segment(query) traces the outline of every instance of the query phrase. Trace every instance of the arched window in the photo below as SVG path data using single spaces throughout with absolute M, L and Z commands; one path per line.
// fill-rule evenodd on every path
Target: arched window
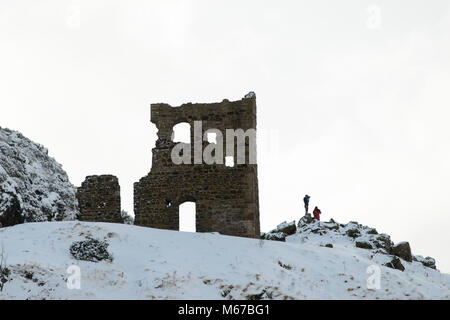
M 191 142 L 191 128 L 190 124 L 186 122 L 181 122 L 183 123 L 179 123 L 173 127 L 172 140 L 173 142 L 178 143 L 185 143 L 190 144 Z
M 196 232 L 196 204 L 197 203 L 193 202 L 188 201 L 190 202 L 185 202 L 180 205 L 179 208 L 179 231 L 190 232 Z
M 228 167 L 234 167 L 235 165 L 234 161 L 234 157 L 232 156 L 228 156 L 226 157 L 225 158 L 225 165 Z
M 212 143 L 217 144 L 217 133 L 213 132 L 209 132 L 211 133 L 207 133 L 207 139 L 208 143 Z

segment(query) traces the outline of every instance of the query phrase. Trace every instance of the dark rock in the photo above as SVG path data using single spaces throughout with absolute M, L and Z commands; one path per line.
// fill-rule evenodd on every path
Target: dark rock
M 415 256 L 413 258 L 414 261 L 418 261 L 419 262 L 426 267 L 434 269 L 436 269 L 436 263 L 435 259 L 431 257 L 427 257 L 425 258 L 419 255 Z
M 399 270 L 404 271 L 405 269 L 401 262 L 399 258 L 394 256 L 391 261 L 383 265 L 390 268 Z
M 371 228 L 367 233 L 368 234 L 377 235 L 378 233 L 376 229 L 375 228 Z
M 320 228 L 314 228 L 316 229 L 312 229 L 311 232 L 311 233 L 323 235 L 327 233 L 326 231 Z
M 338 224 L 334 223 L 324 223 L 323 225 L 326 229 L 333 230 L 339 230 L 339 228 L 340 228 Z
M 355 244 L 356 247 L 364 249 L 373 249 L 373 247 L 370 243 L 363 241 L 357 241 Z
M 326 244 L 325 247 L 329 248 L 333 248 L 333 245 L 331 244 Z
M 307 214 L 300 219 L 298 225 L 299 227 L 303 225 L 312 223 L 314 221 L 310 213 Z
M 380 249 L 385 249 L 387 254 L 388 253 L 392 250 L 391 249 L 392 245 L 393 247 L 393 243 L 388 235 L 383 234 L 377 236 L 374 241 L 376 247 Z
M 280 232 L 276 232 L 274 233 L 270 232 L 268 233 L 264 233 L 261 235 L 261 239 L 268 240 L 285 242 L 286 236 L 288 236 L 284 233 Z
M 262 300 L 264 295 L 265 295 L 265 291 L 262 291 L 262 292 L 258 294 L 254 294 L 248 295 L 246 296 L 247 300 Z
M 359 237 L 361 235 L 358 229 L 349 229 L 348 231 L 347 229 L 346 235 L 350 237 L 355 238 Z
M 406 261 L 411 262 L 412 262 L 412 257 L 411 250 L 410 246 L 408 242 L 402 242 L 395 245 L 391 248 L 391 252 L 392 254 L 401 258 Z
M 279 266 L 287 270 L 292 270 L 292 267 L 289 265 L 284 264 L 280 261 L 278 261 Z
M 291 235 L 295 234 L 297 229 L 295 223 L 295 221 L 290 222 L 292 223 L 288 223 L 284 222 L 277 227 L 277 232 L 282 232 L 286 234 L 287 235 Z

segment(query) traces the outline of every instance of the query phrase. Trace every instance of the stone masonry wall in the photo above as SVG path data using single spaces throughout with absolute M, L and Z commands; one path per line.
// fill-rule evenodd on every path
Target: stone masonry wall
M 228 167 L 223 164 L 191 164 L 175 165 L 171 160 L 171 152 L 176 143 L 172 141 L 173 128 L 177 123 L 186 122 L 191 125 L 191 155 L 193 159 L 194 121 L 202 121 L 202 134 L 207 130 L 212 128 L 222 130 L 225 139 L 225 129 L 256 129 L 256 97 L 252 95 L 241 100 L 233 102 L 226 100 L 220 103 L 204 104 L 195 104 L 189 103 L 175 108 L 165 104 L 152 104 L 151 109 L 151 116 L 158 129 L 158 139 L 154 148 L 151 172 L 134 185 L 135 203 L 135 225 L 174 230 L 179 230 L 179 207 L 183 202 L 192 201 L 196 203 L 196 232 L 217 232 L 228 235 L 259 238 L 260 233 L 257 164 L 249 164 L 248 151 L 248 141 L 246 141 L 246 163 L 232 167 Z M 202 142 L 203 149 L 210 143 Z M 237 155 L 235 151 L 234 160 L 237 164 Z M 224 158 L 227 156 L 224 148 Z
M 110 175 L 102 175 L 100 176 L 88 176 L 77 191 L 77 197 L 80 209 L 80 221 L 122 223 L 121 213 L 121 209 L 120 186 L 117 177 Z

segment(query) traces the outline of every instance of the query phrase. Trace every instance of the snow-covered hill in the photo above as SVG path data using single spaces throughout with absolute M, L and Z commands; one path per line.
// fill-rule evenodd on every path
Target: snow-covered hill
M 305 229 L 299 228 L 300 233 L 287 237 L 286 242 L 249 239 L 211 234 L 189 233 L 161 230 L 118 224 L 74 222 L 55 222 L 31 223 L 0 229 L 0 239 L 9 272 L 8 278 L 0 295 L 0 299 L 450 299 L 450 275 L 429 268 L 416 261 L 411 262 L 401 261 L 405 268 L 404 272 L 383 266 L 391 260 L 391 256 L 381 252 L 355 247 L 354 239 L 344 233 L 332 232 L 322 234 L 315 228 Z M 113 261 L 88 262 L 75 259 L 70 252 L 71 244 L 90 238 L 105 240 L 109 245 L 107 249 Z M 67 268 L 72 265 L 79 266 L 81 273 L 81 289 L 68 290 L 66 280 L 73 280 L 74 273 L 67 273 Z M 380 281 L 378 289 L 373 287 L 378 276 Z M 332 248 L 324 245 L 332 244 Z
M 42 146 L 31 141 L 18 132 L 7 129 L 0 128 L 0 225 L 7 226 L 25 222 L 74 220 L 78 214 L 78 205 L 75 195 L 76 189 L 69 181 L 66 173 L 54 159 L 48 156 L 48 151 Z

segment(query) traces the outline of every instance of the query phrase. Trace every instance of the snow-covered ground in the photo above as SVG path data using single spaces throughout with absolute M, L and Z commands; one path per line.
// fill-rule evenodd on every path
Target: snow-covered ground
M 10 273 L 9 279 L 0 295 L 0 299 L 246 299 L 250 298 L 275 299 L 450 299 L 450 275 L 425 267 L 419 262 L 401 262 L 406 268 L 405 272 L 381 266 L 390 259 L 384 254 L 375 254 L 370 250 L 356 248 L 350 239 L 333 234 L 309 236 L 298 234 L 288 237 L 285 242 L 249 239 L 211 234 L 189 233 L 154 229 L 120 224 L 94 223 L 72 221 L 31 223 L 0 229 L 0 246 L 3 250 Z M 113 261 L 90 262 L 75 260 L 68 251 L 73 241 L 85 240 L 87 236 L 106 241 L 110 244 L 108 250 L 113 256 Z M 81 288 L 69 290 L 67 286 L 67 278 L 73 280 L 74 274 L 66 272 L 70 265 L 79 266 L 81 273 Z M 380 289 L 367 288 L 368 277 L 376 280 L 379 271 Z M 328 243 L 333 243 L 333 248 L 322 247 Z

